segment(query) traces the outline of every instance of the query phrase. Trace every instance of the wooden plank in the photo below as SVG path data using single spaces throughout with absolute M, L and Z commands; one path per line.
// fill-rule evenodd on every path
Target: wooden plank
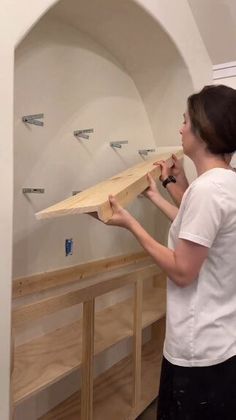
M 147 345 L 149 351 L 145 350 L 145 346 L 143 346 L 144 352 L 142 356 L 142 395 L 138 413 L 131 419 L 126 420 L 133 420 L 146 409 L 147 406 L 158 396 L 159 390 L 160 378 L 162 361 L 163 357 L 163 349 L 165 334 L 165 328 L 166 320 L 164 316 L 160 321 L 154 322 L 158 330 L 158 333 Z M 153 373 L 149 372 L 149 374 L 145 375 L 145 369 L 153 369 Z M 149 359 L 149 363 L 147 366 L 147 359 Z M 149 400 L 149 404 L 145 403 Z
M 94 322 L 95 304 L 95 300 L 93 299 L 87 302 L 84 302 L 83 307 L 83 328 L 82 351 L 82 363 L 81 370 L 82 374 L 81 399 L 81 418 L 84 420 L 93 420 L 93 369 L 94 347 Z
M 119 420 L 135 420 L 150 403 L 157 397 L 162 357 L 162 347 L 164 336 L 161 341 L 151 341 L 143 346 L 142 357 L 142 394 L 138 412 L 134 413 L 132 409 L 132 356 L 128 357 L 116 364 L 110 369 L 96 379 L 94 383 L 94 420 L 102 420 L 106 419 Z M 77 392 L 56 407 L 48 413 L 41 417 L 40 420 L 82 420 L 80 416 L 80 392 Z
M 52 218 L 68 215 L 87 213 L 96 213 L 99 219 L 105 222 L 111 218 L 112 214 L 112 210 L 108 198 L 108 194 L 113 194 L 121 205 L 124 206 L 131 202 L 148 187 L 147 173 L 149 172 L 156 180 L 160 174 L 160 168 L 153 165 L 157 160 L 166 160 L 171 167 L 173 163 L 170 153 L 165 153 L 163 154 L 159 154 L 152 158 L 144 161 L 116 175 L 109 179 L 81 192 L 37 213 L 36 214 L 37 219 Z M 183 157 L 183 152 L 179 149 L 173 152 L 179 157 Z
M 60 294 L 28 304 L 18 307 L 12 311 L 12 322 L 14 329 L 29 322 L 32 322 L 44 316 L 52 314 L 60 310 L 82 303 L 82 302 L 101 295 L 134 282 L 138 277 L 145 279 L 155 274 L 158 270 L 157 266 L 149 258 L 149 260 L 117 269 L 117 270 L 88 278 L 78 284 L 78 288 L 76 290 Z
M 15 348 L 15 356 L 13 377 L 14 393 L 14 403 L 16 404 L 59 380 L 80 367 L 81 361 L 82 331 L 81 320 L 59 329 Z M 132 336 L 133 332 L 132 311 L 132 298 L 124 301 L 96 313 L 95 334 L 95 354 L 98 354 L 125 339 Z M 162 289 L 154 288 L 149 291 L 145 291 L 143 303 L 142 320 L 142 328 L 147 327 L 157 320 L 163 317 L 165 313 L 165 291 Z
M 92 275 L 104 272 L 109 271 L 120 266 L 125 266 L 131 263 L 135 263 L 149 257 L 147 253 L 144 251 L 125 255 L 121 255 L 99 260 L 93 261 L 75 266 L 49 272 L 41 273 L 30 276 L 17 278 L 13 280 L 13 299 L 39 292 L 74 283 L 84 279 Z
M 162 273 L 162 275 L 155 275 L 153 279 L 153 285 L 154 289 L 155 287 L 159 289 L 161 288 L 162 290 L 166 292 L 166 288 L 167 284 L 166 285 L 167 278 L 165 273 Z M 164 329 L 165 327 L 163 324 L 163 331 L 160 331 L 160 327 L 159 323 L 153 323 L 151 326 L 151 335 L 153 339 L 158 340 L 159 340 L 160 335 L 161 333 L 161 337 L 164 333 Z
M 135 411 L 137 412 L 141 397 L 141 360 L 142 338 L 142 314 L 143 292 L 143 281 L 139 279 L 134 286 L 135 290 L 134 301 L 134 315 L 133 338 L 133 393 L 132 404 Z

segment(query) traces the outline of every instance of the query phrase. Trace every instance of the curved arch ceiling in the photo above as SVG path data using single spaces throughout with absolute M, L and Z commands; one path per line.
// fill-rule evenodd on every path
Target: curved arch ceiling
M 172 40 L 168 36 L 157 22 L 143 9 L 132 0 L 60 0 L 48 13 L 47 15 L 55 17 L 87 33 L 101 44 L 116 57 L 125 68 L 132 75 L 139 72 L 141 68 L 157 64 L 165 68 L 166 65 L 178 62 L 184 66 L 184 63 Z
M 173 95 L 173 107 L 170 118 L 175 120 L 175 114 L 185 107 L 185 99 L 193 89 L 193 83 L 187 66 L 173 41 L 158 22 L 143 8 L 135 0 L 61 0 L 48 12 L 48 16 L 58 19 L 65 23 L 85 32 L 108 50 L 118 61 L 131 76 L 141 96 L 151 123 L 155 139 L 160 135 L 160 126 L 156 122 L 159 106 L 158 102 L 163 99 L 163 109 L 170 104 Z M 182 86 L 182 99 L 179 93 L 180 85 Z
M 170 118 L 175 118 L 175 114 L 185 107 L 185 98 L 193 90 L 193 83 L 188 68 L 175 44 L 158 22 L 142 7 L 135 0 L 60 0 L 43 16 L 59 20 L 86 33 L 109 52 L 129 74 L 136 85 L 145 106 L 155 138 L 158 134 L 159 127 L 156 123 L 156 117 L 159 110 L 157 101 L 163 98 L 163 108 L 169 107 L 170 99 L 173 95 L 173 109 Z M 180 84 L 182 88 L 182 99 L 179 94 Z M 167 111 L 161 110 L 162 114 Z

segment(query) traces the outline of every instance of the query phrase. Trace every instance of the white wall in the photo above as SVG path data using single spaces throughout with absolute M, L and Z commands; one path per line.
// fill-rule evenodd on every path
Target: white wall
M 74 216 L 38 222 L 35 217 L 36 212 L 71 195 L 73 190 L 82 190 L 103 180 L 142 160 L 137 151 L 145 147 L 156 148 L 145 109 L 132 79 L 110 54 L 86 35 L 71 27 L 47 18 L 42 20 L 21 45 L 17 48 L 15 63 L 15 138 L 14 145 L 15 167 L 14 176 L 15 182 L 14 193 L 14 236 L 13 277 L 17 277 L 50 270 L 91 260 L 134 251 L 139 246 L 127 231 L 106 226 L 85 215 L 78 217 Z M 143 206 L 146 210 L 145 225 L 150 230 L 154 230 L 153 209 L 146 205 L 146 200 L 137 199 L 132 208 L 135 214 L 142 217 Z M 43 112 L 45 124 L 43 128 L 22 123 L 22 115 Z M 95 128 L 89 140 L 77 140 L 72 133 L 75 129 Z M 45 187 L 45 194 L 41 195 L 34 194 L 26 196 L 22 195 L 22 187 Z M 65 257 L 64 238 L 74 238 L 74 256 Z M 123 146 L 121 150 L 113 150 L 108 143 L 116 140 L 127 140 L 129 144 Z
M 217 84 L 222 84 L 230 87 L 234 89 L 236 89 L 236 77 L 234 76 L 235 77 L 230 77 L 214 80 L 214 84 L 219 85 Z
M 35 219 L 35 212 L 70 195 L 72 190 L 83 189 L 119 172 L 141 160 L 137 149 L 156 147 L 148 116 L 140 95 L 133 81 L 122 65 L 104 48 L 79 29 L 57 20 L 55 14 L 42 19 L 17 48 L 15 56 L 15 119 L 14 142 L 14 218 L 13 277 L 28 275 L 37 272 L 41 272 L 121 253 L 129 253 L 138 249 L 138 244 L 127 231 L 105 226 L 85 215 L 62 218 L 40 222 Z M 78 378 L 74 375 L 55 386 L 32 398 L 16 409 L 15 418 L 19 420 L 29 420 L 36 419 L 55 404 L 65 398 L 65 388 L 68 396 L 78 388 Z M 80 315 L 80 307 L 75 307 L 35 324 L 26 331 L 17 331 L 16 344 L 21 344 L 77 319 Z M 158 225 L 156 237 L 162 242 L 165 238 L 168 223 L 164 217 L 144 199 L 137 199 L 130 208 L 132 212 L 153 235 Z M 163 100 L 172 102 L 175 79 L 175 73 L 173 67 L 163 82 L 159 81 L 156 93 L 160 104 Z M 124 343 L 101 358 L 99 367 L 96 363 L 97 371 L 107 368 L 130 351 L 130 345 Z M 44 128 L 22 124 L 22 115 L 45 112 L 45 124 Z M 97 304 L 104 307 L 130 295 L 130 287 L 98 300 Z M 77 140 L 73 135 L 74 129 L 94 127 L 95 132 L 90 136 L 90 140 Z M 22 187 L 45 187 L 45 195 L 22 195 Z M 65 238 L 74 238 L 74 256 L 65 257 L 64 244 Z M 108 145 L 111 140 L 125 140 L 130 142 L 119 150 L 114 150 Z M 163 134 L 166 115 L 156 111 L 155 125 L 161 124 Z M 160 91 L 160 87 L 167 84 L 168 80 L 173 82 L 170 90 Z M 176 110 L 173 106 L 168 115 L 176 116 Z M 158 141 L 164 144 L 170 136 L 165 136 Z M 175 66 L 175 55 L 171 63 Z
M 12 142 L 13 134 L 12 118 L 13 102 L 13 59 L 12 50 L 7 42 L 8 50 L 5 43 L 2 49 L 2 41 L 0 44 L 1 63 L 0 74 L 0 96 L 2 103 L 2 109 L 1 113 L 3 123 L 0 128 L 0 164 L 1 170 L 0 185 L 2 196 L 0 214 L 0 249 L 2 260 L 0 267 L 0 275 L 1 279 L 0 286 L 0 294 L 1 298 L 0 311 L 0 337 L 1 347 L 0 368 L 1 372 L 0 383 L 0 418 L 7 420 L 9 415 L 10 381 L 9 382 L 10 364 L 10 333 L 11 329 L 10 325 L 11 291 L 12 249 L 12 221 L 13 199 L 13 146 Z
M 235 42 L 236 34 L 236 4 L 235 0 L 188 0 L 195 19 L 201 33 L 202 38 L 209 53 L 212 63 L 216 64 L 228 62 L 236 59 L 236 46 Z
M 212 64 L 205 46 L 200 35 L 199 29 L 193 16 L 188 0 L 136 0 L 143 7 L 155 18 L 158 20 L 164 29 L 174 42 L 188 69 L 193 83 L 194 90 L 199 90 L 204 84 L 209 83 L 212 79 L 211 68 Z

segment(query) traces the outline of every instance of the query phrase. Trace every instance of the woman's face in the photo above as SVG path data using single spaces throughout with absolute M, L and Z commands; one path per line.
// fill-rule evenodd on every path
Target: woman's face
M 179 131 L 182 137 L 182 144 L 183 150 L 185 155 L 189 156 L 191 158 L 194 154 L 197 149 L 202 142 L 200 140 L 192 131 L 190 118 L 189 117 L 188 111 L 186 111 L 183 115 L 183 122 L 181 127 Z

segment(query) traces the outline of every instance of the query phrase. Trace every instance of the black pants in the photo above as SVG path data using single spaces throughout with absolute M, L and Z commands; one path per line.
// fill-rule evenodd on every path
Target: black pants
M 182 367 L 171 364 L 163 357 L 157 412 L 157 420 L 236 420 L 236 355 L 225 362 L 213 366 L 205 367 Z

